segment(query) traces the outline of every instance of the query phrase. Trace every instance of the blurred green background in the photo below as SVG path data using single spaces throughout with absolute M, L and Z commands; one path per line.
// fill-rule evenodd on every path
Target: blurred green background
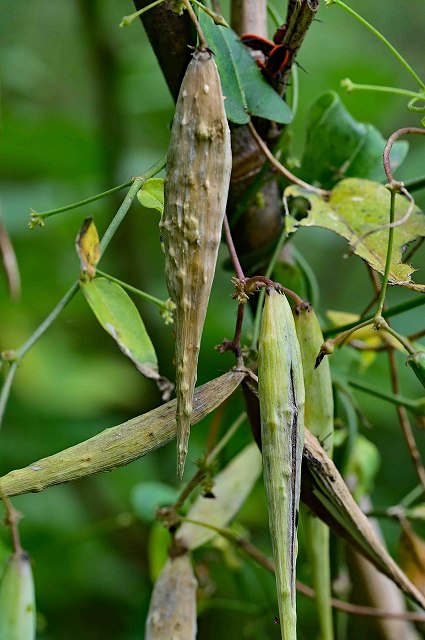
M 0 277 L 0 350 L 18 348 L 51 310 L 78 275 L 79 263 L 73 244 L 84 217 L 93 216 L 100 233 L 106 229 L 125 192 L 48 220 L 44 229 L 28 230 L 29 207 L 41 212 L 91 196 L 143 172 L 166 152 L 173 104 L 143 30 L 137 21 L 128 29 L 118 28 L 122 16 L 133 11 L 133 3 L 120 0 L 34 0 L 30 3 L 1 0 L 0 29 L 1 119 L 0 158 L 0 212 L 15 247 L 22 279 L 22 298 L 11 302 L 4 276 Z M 158 452 L 115 472 L 13 500 L 24 515 L 20 528 L 23 545 L 32 556 L 36 585 L 40 639 L 141 639 L 152 585 L 150 567 L 159 563 L 168 542 L 158 527 L 135 516 L 132 493 L 137 483 L 155 480 L 175 485 L 175 448 L 173 443 Z M 157 406 L 161 399 L 153 384 L 142 378 L 98 324 L 82 297 L 78 295 L 21 364 L 14 384 L 0 438 L 0 473 L 24 466 Z M 377 39 L 337 7 L 321 8 L 300 55 L 300 105 L 293 127 L 295 153 L 302 154 L 306 113 L 314 98 L 329 89 L 335 90 L 356 119 L 374 124 L 386 136 L 399 127 L 418 124 L 418 117 L 407 111 L 404 98 L 359 92 L 347 95 L 338 85 L 347 76 L 355 82 L 385 84 L 415 89 L 409 76 Z M 205 574 L 204 590 L 214 592 L 209 603 L 202 601 L 199 638 L 277 638 L 273 578 L 249 563 L 232 564 L 222 550 L 213 547 L 197 552 L 195 559 Z M 346 244 L 330 232 L 307 228 L 298 233 L 294 243 L 307 257 L 319 281 L 321 317 L 328 308 L 360 313 L 371 296 L 367 271 L 355 256 L 345 260 Z M 167 297 L 156 213 L 135 203 L 102 261 L 102 269 L 159 297 Z M 392 407 L 361 394 L 357 395 L 372 426 L 365 435 L 379 447 L 382 463 L 372 498 L 382 508 L 398 502 L 417 483 Z M 353 0 L 349 3 L 385 34 L 419 72 L 424 74 L 423 38 L 425 23 L 423 0 L 410 0 L 407 8 L 396 2 Z M 236 307 L 230 302 L 231 286 L 228 272 L 218 268 L 201 351 L 198 380 L 201 384 L 234 365 L 231 355 L 220 356 L 212 347 L 232 335 Z M 161 372 L 173 379 L 173 329 L 164 326 L 155 307 L 136 301 L 157 350 Z M 260 482 L 238 519 L 261 550 L 270 553 L 263 489 Z M 405 180 L 424 173 L 423 140 L 410 138 L 410 154 L 396 177 Z M 311 603 L 299 597 L 300 638 L 312 638 L 316 627 Z M 394 320 L 394 327 L 405 334 L 423 329 L 421 308 Z M 387 360 L 382 354 L 367 371 L 370 381 L 389 390 Z M 420 387 L 400 357 L 401 390 L 412 398 L 421 395 Z M 209 420 L 193 433 L 189 458 L 194 461 L 204 451 Z M 222 464 L 252 438 L 244 427 L 221 457 Z M 227 424 L 243 407 L 239 395 L 224 411 Z M 398 536 L 397 525 L 383 523 L 392 551 Z M 410 292 L 389 290 L 390 305 L 409 298 Z M 300 576 L 309 582 L 308 567 L 301 548 Z M 337 355 L 333 366 L 347 368 L 347 358 Z M 423 267 L 424 251 L 415 255 L 414 266 Z M 423 431 L 415 430 L 420 448 L 425 451 Z M 287 5 L 274 2 L 282 15 Z M 424 207 L 425 199 L 419 192 L 416 200 Z M 9 545 L 5 527 L 0 538 Z M 415 280 L 424 283 L 423 269 Z

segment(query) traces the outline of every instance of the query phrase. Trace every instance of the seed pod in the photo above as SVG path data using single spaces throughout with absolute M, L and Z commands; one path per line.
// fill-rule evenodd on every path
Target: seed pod
M 319 366 L 315 368 L 316 357 L 323 342 L 323 335 L 314 310 L 307 302 L 296 307 L 294 318 L 301 353 L 305 391 L 305 425 L 319 440 L 330 457 L 333 447 L 333 394 L 329 360 L 325 358 Z M 301 512 L 304 535 L 312 571 L 313 583 L 316 594 L 316 602 L 320 631 L 320 640 L 333 640 L 333 624 L 332 620 L 330 566 L 329 549 L 329 527 L 304 507 Z
M 35 597 L 33 580 L 29 557 L 25 551 L 14 552 L 10 558 L 4 570 L 0 586 L 0 640 L 35 640 L 36 622 Z
M 146 621 L 145 640 L 191 640 L 196 638 L 197 625 L 196 618 L 196 598 L 197 582 L 195 578 L 190 560 L 186 554 L 173 558 L 169 558 L 155 584 L 149 608 L 148 616 Z
M 296 640 L 296 611 L 295 570 L 297 550 L 297 529 L 304 430 L 304 387 L 300 351 L 291 310 L 285 296 L 272 289 L 266 297 L 260 330 L 258 361 L 258 386 L 260 406 L 264 481 L 268 503 L 269 523 L 276 569 L 276 580 L 282 640 Z
M 182 476 L 187 453 L 194 386 L 196 381 L 198 357 L 202 332 L 216 264 L 227 198 L 231 167 L 230 133 L 228 127 L 217 69 L 210 50 L 195 50 L 182 83 L 175 111 L 167 160 L 164 200 L 164 211 L 161 223 L 162 236 L 164 241 L 166 278 L 171 299 L 175 303 L 176 369 L 178 477 Z

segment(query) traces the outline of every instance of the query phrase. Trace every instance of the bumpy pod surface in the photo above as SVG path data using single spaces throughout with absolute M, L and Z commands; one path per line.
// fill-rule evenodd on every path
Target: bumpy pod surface
M 326 357 L 315 369 L 316 358 L 324 339 L 318 320 L 313 308 L 307 302 L 296 306 L 294 318 L 300 348 L 303 370 L 305 393 L 305 426 L 318 438 L 326 452 L 331 456 L 333 447 L 333 392 L 329 361 Z M 301 511 L 303 530 L 311 568 L 316 596 L 316 605 L 319 623 L 320 640 L 334 640 L 331 603 L 331 586 L 329 548 L 329 527 L 307 509 Z
M 6 565 L 0 585 L 0 640 L 34 640 L 36 635 L 36 615 L 34 586 L 30 560 L 26 552 L 22 551 L 13 554 Z
M 228 192 L 231 169 L 230 134 L 225 113 L 220 81 L 212 53 L 207 50 L 196 50 L 188 67 L 181 86 L 172 127 L 170 144 L 167 159 L 163 215 L 161 225 L 165 251 L 165 264 L 167 285 L 171 298 L 175 304 L 176 372 L 178 475 L 182 476 L 187 453 L 193 393 L 197 374 L 197 364 L 203 327 L 215 269 Z
M 304 434 L 304 385 L 300 351 L 292 313 L 285 296 L 272 289 L 266 297 L 261 323 L 258 360 L 258 386 L 260 406 L 264 481 L 268 503 L 269 523 L 276 569 L 276 582 L 282 640 L 296 640 L 296 609 L 295 572 L 297 549 L 297 526 L 300 491 L 301 468 Z

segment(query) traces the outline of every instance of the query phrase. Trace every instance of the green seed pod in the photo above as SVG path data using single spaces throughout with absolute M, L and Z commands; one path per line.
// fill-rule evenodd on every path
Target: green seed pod
M 268 503 L 269 523 L 276 569 L 276 580 L 282 640 L 296 640 L 296 609 L 295 570 L 297 550 L 297 526 L 300 491 L 301 468 L 304 434 L 304 386 L 300 352 L 292 312 L 285 296 L 272 289 L 266 297 L 260 330 L 258 361 L 258 387 L 260 406 L 264 481 Z
M 166 278 L 171 299 L 175 303 L 176 369 L 178 477 L 182 477 L 188 446 L 193 395 L 197 372 L 197 364 L 203 327 L 215 269 L 227 199 L 231 168 L 230 134 L 225 113 L 220 81 L 213 57 L 209 50 L 195 50 L 182 83 L 175 111 L 167 160 L 164 200 L 164 211 L 161 223 L 161 231 L 164 242 Z
M 34 640 L 36 631 L 36 617 L 34 584 L 29 557 L 26 552 L 20 551 L 13 554 L 10 558 L 5 568 L 0 585 L 0 640 Z
M 408 357 L 407 359 L 407 363 L 412 369 L 416 376 L 425 388 L 425 352 L 416 352 L 415 354 Z
M 307 302 L 296 307 L 294 318 L 302 359 L 305 393 L 305 425 L 319 440 L 330 457 L 333 447 L 333 394 L 329 360 L 325 359 L 315 368 L 316 357 L 323 342 L 323 335 L 314 310 Z M 333 640 L 333 627 L 331 601 L 331 587 L 329 549 L 329 527 L 311 513 L 306 507 L 301 510 L 303 528 L 313 579 L 313 583 L 316 593 L 316 602 L 320 631 L 320 640 Z
M 173 558 L 169 558 L 155 584 L 149 608 L 148 616 L 146 621 L 145 640 L 195 640 L 197 628 L 196 599 L 197 582 L 188 556 L 186 554 Z

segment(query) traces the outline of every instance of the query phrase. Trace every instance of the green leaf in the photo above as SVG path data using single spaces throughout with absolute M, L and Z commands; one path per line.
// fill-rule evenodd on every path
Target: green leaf
M 151 178 L 146 181 L 138 192 L 137 197 L 142 206 L 144 207 L 158 210 L 162 217 L 164 206 L 164 179 L 160 178 Z
M 226 114 L 229 120 L 237 124 L 246 124 L 253 115 L 284 124 L 291 122 L 292 115 L 289 106 L 267 82 L 245 46 L 240 41 L 236 33 L 230 29 L 214 24 L 210 17 L 201 12 L 199 17 L 202 28 L 208 43 L 214 53 L 221 80 L 222 90 L 225 100 Z
M 287 232 L 292 233 L 300 226 L 319 226 L 333 231 L 347 240 L 353 252 L 368 262 L 371 267 L 380 273 L 384 273 L 386 258 L 389 229 L 382 229 L 366 234 L 388 223 L 390 202 L 390 193 L 383 185 L 372 181 L 350 178 L 338 183 L 331 193 L 328 202 L 319 196 L 295 186 L 288 187 L 285 191 L 285 197 L 298 197 L 302 195 L 310 205 L 308 216 L 299 221 L 289 216 L 286 221 Z M 416 284 L 411 281 L 411 275 L 415 270 L 411 265 L 402 263 L 402 256 L 407 244 L 419 237 L 425 237 L 425 214 L 415 206 L 407 221 L 394 229 L 394 242 L 389 280 L 390 284 L 402 285 L 417 291 L 425 292 L 425 285 Z M 395 221 L 400 220 L 406 213 L 409 205 L 408 200 L 397 194 L 395 208 Z
M 332 91 L 320 96 L 310 109 L 307 125 L 306 143 L 302 163 L 301 177 L 307 182 L 320 184 L 323 188 L 331 188 L 340 180 L 345 177 L 355 177 L 381 181 L 386 180 L 383 168 L 382 156 L 386 142 L 378 130 L 371 125 L 357 122 L 345 108 L 337 94 Z M 393 169 L 397 168 L 405 158 L 408 150 L 408 143 L 404 141 L 399 141 L 393 147 L 391 158 Z
M 156 353 L 152 343 L 136 307 L 125 291 L 117 284 L 105 278 L 96 278 L 90 281 L 84 282 L 80 281 L 80 286 L 85 297 L 101 325 L 115 340 L 123 353 L 132 360 L 136 367 L 145 377 L 155 380 L 164 400 L 169 400 L 173 387 L 167 379 L 159 375 Z

